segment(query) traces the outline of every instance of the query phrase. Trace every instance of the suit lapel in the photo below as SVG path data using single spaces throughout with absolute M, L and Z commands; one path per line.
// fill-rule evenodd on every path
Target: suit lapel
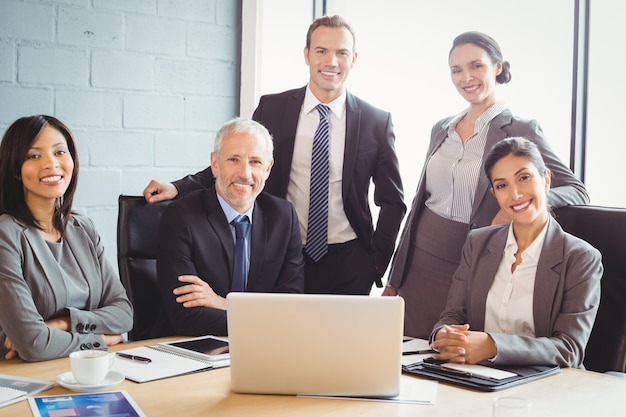
M 419 218 L 422 209 L 425 205 L 425 195 L 426 173 L 428 162 L 447 136 L 449 124 L 453 117 L 442 123 L 442 127 L 433 134 L 433 138 L 421 171 L 420 177 L 412 203 L 412 208 L 409 213 L 406 223 L 411 225 L 414 224 L 415 219 Z M 399 249 L 400 251 L 405 252 L 409 247 L 405 245 L 401 245 Z M 409 256 L 405 254 L 401 256 L 395 256 L 399 259 L 405 259 Z M 401 239 L 404 239 L 404 232 L 410 229 L 405 228 L 401 235 Z
M 507 133 L 503 129 L 503 127 L 511 123 L 512 115 L 509 109 L 505 109 L 491 121 L 490 127 L 487 135 L 485 148 L 479 174 L 479 177 L 473 202 L 472 213 L 476 213 L 478 209 L 487 195 L 490 185 L 488 178 L 484 173 L 484 164 L 487 156 L 493 145 L 507 137 Z
M 347 91 L 346 98 L 346 129 L 342 178 L 342 195 L 348 195 L 348 190 L 354 170 L 359 142 L 360 137 L 361 115 L 361 111 L 358 107 L 354 96 Z
M 486 305 L 485 301 L 493 283 L 498 268 L 502 259 L 503 250 L 505 246 L 508 234 L 509 227 L 502 227 L 495 232 L 490 238 L 486 246 L 486 253 L 479 259 L 473 260 L 477 266 L 476 273 L 472 275 L 479 277 L 489 277 L 489 279 L 478 279 L 470 284 L 471 298 L 471 309 L 469 316 L 477 320 L 472 319 L 476 326 L 475 330 L 484 328 Z
M 536 272 L 535 285 L 533 295 L 533 308 L 535 331 L 536 336 L 546 336 L 552 333 L 550 328 L 553 321 L 551 318 L 554 298 L 560 281 L 560 272 L 564 259 L 563 253 L 564 239 L 564 234 L 551 216 L 542 249 Z
M 563 261 L 563 233 L 556 224 L 555 220 L 550 217 L 550 221 L 537 267 L 533 297 L 533 312 L 536 337 L 552 334 L 551 330 L 553 301 L 560 281 L 560 271 Z M 473 260 L 478 265 L 475 276 L 488 276 L 489 280 L 478 280 L 471 283 L 471 310 L 469 315 L 475 323 L 480 323 L 480 329 L 474 328 L 482 331 L 485 317 L 486 297 L 492 285 L 498 267 L 501 261 L 503 251 L 508 233 L 508 227 L 504 227 L 494 234 L 487 245 L 487 253 L 480 259 Z
M 422 197 L 425 191 L 426 171 L 428 163 L 434 154 L 436 152 L 448 135 L 448 129 L 453 117 L 449 117 L 443 124 L 441 129 L 434 133 L 433 139 L 427 154 L 425 162 L 423 165 L 422 170 L 420 177 L 420 182 L 417 188 L 415 201 L 419 201 L 423 205 L 423 201 Z
M 82 228 L 77 224 L 75 220 L 71 220 L 67 226 L 64 241 L 64 245 L 68 245 L 69 249 L 74 255 L 78 265 L 85 277 L 100 277 L 101 273 L 94 268 L 94 263 L 88 261 L 87 256 L 91 255 L 90 249 L 91 245 L 86 234 L 81 232 Z M 92 308 L 96 308 L 100 300 L 96 300 L 92 299 L 93 294 L 102 294 L 102 288 L 96 289 L 91 287 L 93 285 L 101 286 L 102 279 L 92 279 L 85 282 L 90 286 L 88 305 Z
M 223 250 L 227 257 L 227 261 L 229 272 L 229 280 L 232 275 L 232 270 L 234 259 L 234 243 L 231 230 L 224 213 L 218 201 L 215 189 L 214 188 L 206 192 L 205 202 L 205 206 L 207 209 L 207 220 L 210 226 L 215 232 L 221 245 Z
M 266 259 L 266 253 L 268 246 L 268 232 L 267 228 L 268 222 L 265 214 L 259 204 L 255 202 L 250 242 L 250 262 L 248 276 L 248 282 L 255 277 L 255 276 L 262 268 L 264 259 Z
M 306 87 L 293 91 L 285 102 L 283 109 L 276 109 L 280 112 L 282 123 L 278 132 L 273 132 L 274 150 L 274 156 L 275 164 L 270 175 L 268 183 L 270 193 L 286 198 L 292 163 L 296 133 L 301 110 L 305 95 Z
M 51 291 L 51 295 L 55 298 L 53 303 L 48 304 L 55 306 L 67 305 L 67 289 L 65 286 L 65 282 L 62 276 L 62 272 L 59 266 L 42 236 L 40 235 L 39 230 L 32 227 L 28 227 L 24 229 L 24 235 L 30 245 L 33 249 L 34 255 L 44 271 L 47 271 L 42 278 L 47 281 L 50 288 L 54 289 L 63 286 L 64 291 L 59 291 L 55 290 Z

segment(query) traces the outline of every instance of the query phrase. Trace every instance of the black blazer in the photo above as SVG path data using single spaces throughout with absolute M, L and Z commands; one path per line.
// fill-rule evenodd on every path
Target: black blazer
M 182 285 L 178 280 L 178 275 L 195 275 L 208 283 L 216 294 L 224 297 L 230 292 L 234 252 L 234 240 L 225 215 L 218 201 L 215 188 L 195 192 L 170 204 L 163 213 L 159 229 L 159 246 L 157 262 L 157 272 L 162 301 L 163 310 L 156 327 L 155 335 L 172 334 L 190 336 L 227 334 L 226 311 L 204 307 L 186 308 L 176 302 L 172 290 Z M 262 192 L 257 198 L 253 213 L 250 247 L 250 264 L 246 292 L 271 292 L 302 293 L 304 289 L 304 274 L 301 241 L 297 216 L 291 203 Z
M 375 263 L 381 274 L 386 270 L 394 250 L 396 238 L 406 209 L 403 199 L 403 189 L 394 142 L 395 137 L 390 113 L 376 108 L 348 92 L 346 102 L 346 131 L 342 185 L 342 196 L 345 213 L 358 238 L 372 254 Z M 286 198 L 292 162 L 295 138 L 301 108 L 305 97 L 306 87 L 275 94 L 262 96 L 252 118 L 264 125 L 273 136 L 275 162 L 264 190 L 281 198 Z M 210 186 L 213 182 L 212 172 L 209 168 L 174 183 L 181 195 L 193 190 Z M 380 207 L 377 224 L 374 229 L 368 198 L 370 182 L 374 184 L 374 203 Z

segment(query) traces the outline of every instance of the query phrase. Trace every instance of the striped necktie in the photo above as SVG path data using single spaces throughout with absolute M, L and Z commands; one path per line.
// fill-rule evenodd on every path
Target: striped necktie
M 247 244 L 247 235 L 250 224 L 247 216 L 243 215 L 236 218 L 231 222 L 235 229 L 236 240 L 232 282 L 231 287 L 231 291 L 236 292 L 242 292 L 246 289 L 247 273 L 246 248 Z
M 309 212 L 305 251 L 313 261 L 318 262 L 328 251 L 327 243 L 328 227 L 328 205 L 329 183 L 329 128 L 328 117 L 329 107 L 320 103 L 316 108 L 320 117 L 320 121 L 314 136 L 312 148 Z

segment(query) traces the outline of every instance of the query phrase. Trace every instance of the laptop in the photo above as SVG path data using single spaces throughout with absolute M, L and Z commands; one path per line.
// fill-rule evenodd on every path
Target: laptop
M 231 389 L 238 393 L 364 397 L 393 397 L 399 394 L 400 385 L 404 311 L 404 300 L 398 297 L 339 295 L 287 294 L 231 292 L 227 295 L 228 328 L 230 351 Z

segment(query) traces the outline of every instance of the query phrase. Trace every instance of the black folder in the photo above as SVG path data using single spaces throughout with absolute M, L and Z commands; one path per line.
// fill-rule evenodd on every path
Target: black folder
M 514 373 L 516 375 L 502 379 L 493 379 L 480 376 L 466 372 L 460 372 L 442 367 L 440 361 L 430 360 L 427 359 L 423 362 L 407 365 L 403 365 L 402 369 L 405 374 L 420 376 L 464 387 L 482 391 L 497 391 L 508 388 L 559 373 L 561 368 L 556 365 L 511 366 L 495 366 L 491 364 L 481 365 L 497 369 Z

